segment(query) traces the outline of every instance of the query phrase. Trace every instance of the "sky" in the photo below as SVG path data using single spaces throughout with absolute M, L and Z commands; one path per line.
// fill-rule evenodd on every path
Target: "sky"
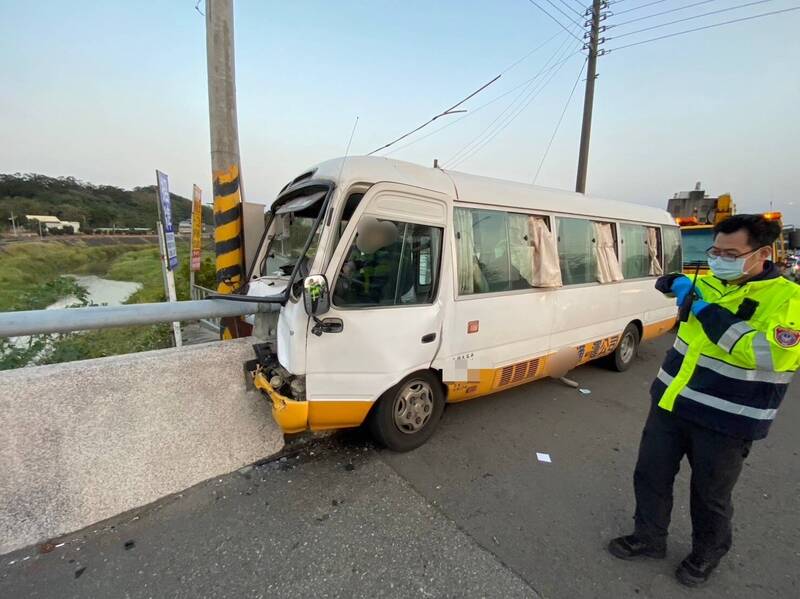
M 429 166 L 436 160 L 466 172 L 532 183 L 562 111 L 564 116 L 536 182 L 551 187 L 574 189 L 583 99 L 583 60 L 575 40 L 528 0 L 293 1 L 235 0 L 236 72 L 242 174 L 247 201 L 269 203 L 284 184 L 313 164 L 343 154 L 357 117 L 350 154 L 365 154 L 424 122 L 503 72 L 500 79 L 462 106 L 469 112 L 445 117 L 392 148 L 392 157 Z M 800 171 L 800 40 L 800 10 L 621 49 L 615 47 L 681 30 L 800 5 L 796 0 L 769 0 L 757 5 L 637 34 L 623 35 L 667 21 L 743 4 L 746 0 L 710 0 L 702 6 L 625 25 L 624 21 L 696 3 L 692 0 L 667 0 L 639 9 L 653 0 L 621 0 L 611 5 L 604 47 L 613 51 L 599 58 L 587 188 L 588 194 L 666 208 L 667 198 L 700 182 L 711 195 L 731 192 L 739 212 L 783 210 L 784 222 L 800 224 L 796 179 Z M 211 185 L 204 18 L 195 10 L 195 0 L 27 0 L 0 0 L 0 173 L 33 172 L 128 188 L 155 184 L 155 168 L 169 174 L 171 191 L 190 198 L 192 183 L 199 184 L 209 202 Z M 537 0 L 566 25 L 569 5 L 579 8 L 579 0 Z M 520 88 L 563 55 L 564 63 Z M 540 88 L 538 95 L 519 95 Z

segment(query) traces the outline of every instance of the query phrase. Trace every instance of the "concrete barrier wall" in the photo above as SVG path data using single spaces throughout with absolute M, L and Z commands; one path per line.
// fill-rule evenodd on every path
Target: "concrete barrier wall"
M 283 437 L 272 419 L 267 402 L 255 391 L 247 391 L 242 364 L 253 357 L 250 338 L 84 361 L 0 372 L 0 554 L 79 529 L 271 455 L 283 448 Z

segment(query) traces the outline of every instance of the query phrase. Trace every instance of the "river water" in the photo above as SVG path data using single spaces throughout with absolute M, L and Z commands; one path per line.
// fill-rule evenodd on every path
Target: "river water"
M 65 275 L 74 278 L 78 285 L 86 289 L 90 304 L 114 306 L 121 305 L 134 293 L 141 289 L 142 285 L 136 282 L 120 281 L 104 279 L 94 275 L 77 276 L 73 275 Z M 45 309 L 56 309 L 65 308 L 77 304 L 78 300 L 74 295 L 59 299 Z
M 136 282 L 120 281 L 104 279 L 94 275 L 63 275 L 73 278 L 81 286 L 87 290 L 87 298 L 90 304 L 99 305 L 117 306 L 123 304 L 129 297 L 142 288 L 141 284 Z M 74 296 L 67 296 L 46 307 L 47 310 L 65 308 L 78 305 L 79 299 Z M 31 337 L 26 336 L 10 338 L 12 344 L 18 348 L 26 348 Z

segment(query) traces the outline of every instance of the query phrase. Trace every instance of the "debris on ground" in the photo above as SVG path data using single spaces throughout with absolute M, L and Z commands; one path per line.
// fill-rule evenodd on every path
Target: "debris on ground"
M 579 387 L 579 383 L 570 379 L 566 377 L 560 377 L 558 380 L 563 384 L 572 388 L 577 388 Z

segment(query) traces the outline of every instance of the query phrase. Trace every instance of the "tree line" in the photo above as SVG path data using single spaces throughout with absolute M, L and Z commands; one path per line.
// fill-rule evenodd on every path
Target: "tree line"
M 126 228 L 141 227 L 153 229 L 158 216 L 157 199 L 157 189 L 155 185 L 138 187 L 128 190 L 108 185 L 96 185 L 70 177 L 51 177 L 39 174 L 0 174 L 0 228 L 9 229 L 11 212 L 17 219 L 17 225 L 24 225 L 24 214 L 52 215 L 63 221 L 75 221 L 81 223 L 81 230 L 110 227 Z M 191 200 L 171 192 L 173 225 L 176 229 L 179 222 L 191 217 Z M 203 206 L 203 223 L 213 224 L 213 211 L 209 206 Z

